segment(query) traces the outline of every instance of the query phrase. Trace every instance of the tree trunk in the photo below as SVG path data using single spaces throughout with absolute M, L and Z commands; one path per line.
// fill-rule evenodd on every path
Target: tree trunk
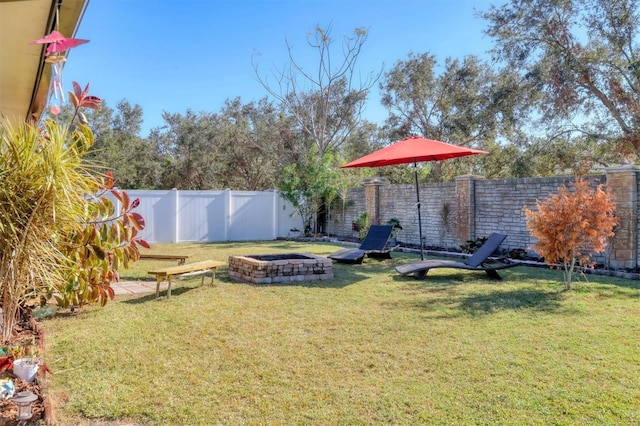
M 571 254 L 571 258 L 569 263 L 569 267 L 567 270 L 567 265 L 565 261 L 565 289 L 569 291 L 572 290 L 572 278 L 576 260 L 576 258 L 572 250 Z

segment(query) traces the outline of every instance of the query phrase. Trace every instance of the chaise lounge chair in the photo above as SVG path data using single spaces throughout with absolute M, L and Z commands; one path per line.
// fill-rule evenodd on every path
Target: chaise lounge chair
M 414 262 L 396 267 L 396 271 L 404 276 L 411 274 L 418 279 L 424 279 L 430 269 L 441 268 L 453 268 L 480 271 L 484 271 L 490 277 L 499 280 L 503 279 L 496 270 L 508 268 L 521 265 L 519 263 L 513 262 L 503 258 L 490 258 L 507 236 L 506 234 L 492 233 L 485 243 L 472 255 L 463 262 L 459 261 L 433 259 Z
M 369 257 L 380 259 L 390 259 L 392 248 L 387 247 L 393 226 L 389 225 L 372 225 L 369 230 L 365 238 L 359 248 L 343 249 L 329 255 L 328 258 L 338 262 L 347 263 L 358 264 L 362 263 L 365 255 Z

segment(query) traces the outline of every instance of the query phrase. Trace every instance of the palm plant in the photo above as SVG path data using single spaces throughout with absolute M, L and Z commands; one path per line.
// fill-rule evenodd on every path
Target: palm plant
M 45 122 L 43 130 L 30 123 L 14 123 L 3 117 L 0 121 L 0 224 L 0 292 L 3 309 L 2 338 L 6 342 L 10 337 L 21 307 L 25 302 L 63 279 L 65 272 L 60 263 L 61 255 L 55 242 L 65 240 L 80 223 L 86 209 L 86 196 L 97 189 L 96 182 L 82 165 L 81 156 L 92 141 L 84 132 L 75 132 L 73 138 L 69 138 L 69 128 L 49 120 Z
M 131 202 L 127 193 L 113 189 L 113 180 L 108 173 L 105 180 L 95 166 L 82 159 L 95 141 L 80 108 L 99 108 L 100 98 L 88 95 L 89 85 L 83 90 L 74 81 L 74 92 L 68 93 L 76 111 L 70 124 L 64 125 L 52 119 L 45 120 L 42 126 L 23 122 L 13 123 L 7 118 L 0 118 L 0 302 L 2 306 L 2 341 L 9 340 L 22 308 L 31 300 L 38 297 L 46 298 L 55 293 L 59 305 L 65 307 L 99 301 L 104 305 L 114 294 L 110 282 L 118 279 L 117 269 L 140 257 L 136 244 L 148 247 L 146 242 L 136 237 L 138 231 L 145 227 L 143 217 L 131 211 L 140 203 L 138 199 Z M 114 211 L 113 203 L 104 195 L 108 191 L 123 204 L 119 212 Z

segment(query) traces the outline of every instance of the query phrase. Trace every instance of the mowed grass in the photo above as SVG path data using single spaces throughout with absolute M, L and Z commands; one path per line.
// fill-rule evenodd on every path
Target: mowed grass
M 62 424 L 213 425 L 276 424 L 299 425 L 437 424 L 620 425 L 640 424 L 640 283 L 596 275 L 576 283 L 576 291 L 564 292 L 559 271 L 520 267 L 501 271 L 505 281 L 494 282 L 481 273 L 450 269 L 433 270 L 424 282 L 398 276 L 393 265 L 417 259 L 416 255 L 395 253 L 390 261 L 365 260 L 363 265 L 334 264 L 335 280 L 281 285 L 256 285 L 229 281 L 225 267 L 218 272 L 215 286 L 201 285 L 199 276 L 176 282 L 172 298 L 154 299 L 154 295 L 119 296 L 103 308 L 90 307 L 75 315 L 46 320 L 48 377 L 57 420 Z M 153 252 L 190 254 L 190 262 L 204 259 L 225 260 L 232 254 L 304 252 L 326 255 L 338 249 L 336 244 L 282 242 L 158 245 Z M 142 261 L 123 273 L 123 279 L 146 278 L 146 270 L 164 264 L 157 261 Z

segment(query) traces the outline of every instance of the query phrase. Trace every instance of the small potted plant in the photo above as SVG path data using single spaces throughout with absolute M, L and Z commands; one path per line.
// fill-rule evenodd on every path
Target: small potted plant
M 33 382 L 38 371 L 40 363 L 40 361 L 37 355 L 38 351 L 33 341 L 31 344 L 17 346 L 10 348 L 10 352 L 14 359 L 13 364 L 13 374 L 19 378 L 28 382 Z

